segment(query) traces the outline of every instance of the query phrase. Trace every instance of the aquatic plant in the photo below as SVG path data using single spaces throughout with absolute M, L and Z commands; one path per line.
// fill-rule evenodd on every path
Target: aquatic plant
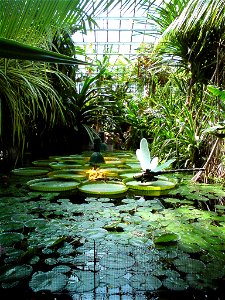
M 153 157 L 151 160 L 151 157 L 149 149 L 147 140 L 144 138 L 142 138 L 140 142 L 140 149 L 137 149 L 136 152 L 137 159 L 139 160 L 141 167 L 143 171 L 149 170 L 150 171 L 158 171 L 163 170 L 170 166 L 175 160 L 176 159 L 171 159 L 167 161 L 160 165 L 158 165 L 158 157 Z

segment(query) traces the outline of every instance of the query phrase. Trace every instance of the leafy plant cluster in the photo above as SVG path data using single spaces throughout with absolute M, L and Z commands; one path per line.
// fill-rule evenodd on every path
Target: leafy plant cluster
M 172 157 L 177 157 L 177 167 L 202 167 L 215 143 L 215 137 L 205 131 L 224 119 L 224 105 L 220 94 L 213 93 L 206 87 L 213 86 L 217 89 L 224 89 L 223 63 L 224 51 L 224 34 L 222 29 L 224 22 L 224 4 L 217 0 L 211 0 L 206 2 L 179 0 L 164 1 L 159 5 L 151 1 L 139 1 L 136 7 L 145 9 L 148 14 L 149 24 L 153 27 L 150 33 L 158 39 L 154 45 L 141 45 L 137 53 L 137 59 L 129 62 L 118 60 L 117 64 L 111 65 L 109 58 L 110 53 L 106 53 L 102 60 L 91 61 L 72 39 L 72 34 L 78 30 L 86 31 L 86 24 L 82 22 L 84 15 L 90 27 L 95 23 L 93 17 L 97 13 L 108 9 L 121 1 L 100 2 L 92 12 L 87 0 L 80 6 L 78 1 L 57 1 L 56 6 L 46 3 L 42 10 L 43 16 L 37 14 L 37 18 L 43 19 L 44 13 L 65 12 L 56 19 L 47 17 L 42 28 L 38 28 L 42 22 L 32 23 L 30 18 L 19 18 L 14 27 L 6 20 L 1 23 L 0 29 L 4 38 L 1 41 L 2 49 L 0 65 L 0 79 L 4 88 L 0 93 L 1 100 L 0 125 L 1 148 L 5 160 L 13 157 L 15 161 L 27 151 L 36 155 L 45 156 L 55 152 L 79 152 L 81 147 L 90 146 L 95 135 L 102 131 L 119 136 L 121 141 L 120 148 L 136 150 L 138 141 L 143 136 L 153 143 L 152 154 L 162 157 L 166 160 Z M 28 28 L 22 22 L 28 19 L 32 25 L 32 34 L 27 35 L 18 28 Z M 3 47 L 5 42 L 12 47 L 9 57 Z M 76 54 L 83 54 L 85 61 L 75 60 Z M 21 0 L 25 7 L 24 13 L 28 14 L 27 3 Z M 85 66 L 82 72 L 78 67 L 81 63 Z M 46 49 L 33 48 L 35 39 L 35 45 Z M 31 45 L 17 44 L 25 41 Z M 25 53 L 19 58 L 16 53 Z M 122 8 L 129 4 L 126 0 Z M 223 154 L 218 151 L 218 159 Z M 7 2 L 5 2 L 5 12 L 7 7 Z M 24 51 L 17 51 L 18 47 Z M 11 11 L 15 13 L 16 7 Z M 15 39 L 10 41 L 4 39 Z
M 126 197 L 113 199 L 102 197 L 82 197 L 77 193 L 32 192 L 26 189 L 26 177 L 11 176 L 9 184 L 2 189 L 0 210 L 1 220 L 0 246 L 1 252 L 0 260 L 1 264 L 0 271 L 1 290 L 10 290 L 22 285 L 34 293 L 46 290 L 55 293 L 82 294 L 104 286 L 110 290 L 129 284 L 131 289 L 125 293 L 135 293 L 139 291 L 158 291 L 162 290 L 173 291 L 193 291 L 205 293 L 215 293 L 225 275 L 224 260 L 224 192 L 221 185 L 191 184 L 189 178 L 183 180 L 178 188 L 170 192 L 167 196 L 150 198 L 146 197 L 126 195 Z

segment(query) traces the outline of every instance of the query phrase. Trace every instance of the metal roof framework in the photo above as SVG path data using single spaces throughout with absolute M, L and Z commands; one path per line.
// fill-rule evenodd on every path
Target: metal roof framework
M 151 29 L 148 20 L 146 10 L 140 8 L 136 10 L 135 4 L 127 10 L 123 11 L 120 6 L 117 6 L 113 9 L 103 14 L 99 15 L 94 18 L 97 24 L 93 28 L 92 30 L 88 29 L 86 34 L 80 32 L 76 32 L 73 37 L 74 39 L 75 45 L 85 50 L 86 56 L 92 59 L 96 58 L 100 60 L 102 55 L 107 54 L 115 61 L 120 56 L 130 59 L 136 58 L 137 50 L 142 43 L 148 44 L 149 43 L 154 43 L 154 39 L 150 34 Z

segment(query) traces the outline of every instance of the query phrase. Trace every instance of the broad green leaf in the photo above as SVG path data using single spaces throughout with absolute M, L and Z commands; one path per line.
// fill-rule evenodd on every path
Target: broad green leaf
M 161 236 L 155 238 L 154 241 L 155 244 L 163 244 L 167 243 L 176 242 L 179 240 L 179 236 L 175 233 L 167 233 L 160 235 Z
M 89 63 L 69 57 L 65 55 L 58 53 L 46 50 L 36 47 L 31 46 L 15 41 L 3 38 L 0 38 L 0 57 L 14 59 L 26 60 L 37 61 L 41 61 L 53 63 L 66 64 L 76 64 L 76 65 L 80 64 L 85 65 L 89 64 Z
M 225 91 L 220 89 L 220 88 L 217 87 L 212 85 L 208 85 L 207 88 L 214 96 L 218 96 L 221 100 L 225 100 Z
M 67 276 L 64 275 L 64 274 L 52 271 L 46 272 L 38 271 L 32 275 L 32 278 L 29 284 L 30 288 L 35 292 L 37 292 L 43 290 L 48 290 L 51 292 L 58 292 L 62 291 L 66 284 L 67 280 Z
M 0 281 L 3 282 L 12 282 L 20 280 L 25 278 L 31 275 L 33 268 L 29 265 L 22 264 L 22 265 L 9 266 L 1 267 L 0 270 Z
M 24 235 L 22 233 L 12 232 L 5 232 L 0 234 L 0 244 L 2 247 L 6 247 L 11 246 L 16 243 L 20 242 L 24 239 Z
M 201 261 L 196 259 L 188 258 L 177 258 L 179 259 L 175 259 L 174 262 L 175 267 L 180 271 L 187 273 L 189 273 L 193 274 L 203 272 L 205 268 L 205 264 Z

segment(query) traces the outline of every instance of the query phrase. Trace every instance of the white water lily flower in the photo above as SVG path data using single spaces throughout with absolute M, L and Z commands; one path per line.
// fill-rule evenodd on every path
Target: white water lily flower
M 154 170 L 158 165 L 158 157 L 154 157 L 151 161 L 150 153 L 147 140 L 144 138 L 142 138 L 140 144 L 140 149 L 137 149 L 136 152 L 137 159 L 139 160 L 141 167 L 143 171 L 150 170 Z
M 158 157 L 155 157 L 151 160 L 150 165 L 149 171 L 150 170 L 155 170 L 157 168 L 158 164 Z
M 151 161 L 150 153 L 147 140 L 144 138 L 142 138 L 140 144 L 140 149 L 137 149 L 136 152 L 136 156 L 140 163 L 142 170 L 144 171 L 148 170 L 156 172 L 159 171 L 163 170 L 171 165 L 175 160 L 176 159 L 171 159 L 167 161 L 160 165 L 158 165 L 158 157 L 154 157 Z

